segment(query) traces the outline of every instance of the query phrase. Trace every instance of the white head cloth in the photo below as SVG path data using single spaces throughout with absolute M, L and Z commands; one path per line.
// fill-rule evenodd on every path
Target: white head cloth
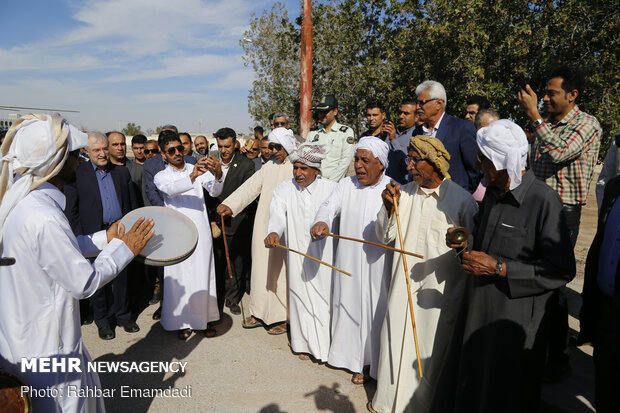
M 268 136 L 268 140 L 271 144 L 271 142 L 281 144 L 289 155 L 293 152 L 296 147 L 296 140 L 292 130 L 283 127 L 279 127 L 271 131 Z
M 87 146 L 87 135 L 65 121 L 62 117 L 55 115 L 51 116 L 40 114 L 30 114 L 21 118 L 11 126 L 0 149 L 2 164 L 0 178 L 0 243 L 1 241 L 4 224 L 8 215 L 21 199 L 25 197 L 28 193 L 53 177 L 61 170 L 70 151 Z M 19 175 L 16 181 L 14 175 Z
M 376 137 L 371 136 L 367 136 L 361 138 L 355 148 L 356 153 L 358 149 L 363 149 L 371 151 L 374 156 L 378 158 L 381 164 L 382 164 L 386 170 L 388 166 L 388 159 L 389 147 L 387 143 L 380 139 Z
M 308 141 L 298 146 L 289 156 L 291 163 L 299 162 L 309 166 L 320 170 L 322 161 L 325 157 L 328 151 L 327 145 L 309 143 Z
M 511 181 L 510 184 L 510 191 L 521 185 L 522 172 L 525 168 L 526 164 L 528 149 L 528 143 L 527 138 L 523 130 L 518 125 L 511 121 L 506 119 L 501 119 L 490 124 L 489 126 L 481 128 L 477 133 L 477 143 L 483 155 L 493 162 L 495 169 L 499 171 L 506 169 Z

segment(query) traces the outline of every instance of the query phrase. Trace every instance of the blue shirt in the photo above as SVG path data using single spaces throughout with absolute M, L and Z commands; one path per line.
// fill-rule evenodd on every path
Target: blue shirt
M 123 217 L 120 205 L 116 192 L 112 176 L 107 169 L 107 167 L 103 170 L 98 167 L 93 163 L 92 164 L 97 180 L 102 203 L 103 217 L 103 223 L 105 224 L 114 222 Z
M 614 297 L 615 279 L 620 257 L 620 196 L 615 202 L 609 213 L 605 227 L 604 237 L 600 247 L 597 279 L 598 285 L 602 293 L 610 297 Z

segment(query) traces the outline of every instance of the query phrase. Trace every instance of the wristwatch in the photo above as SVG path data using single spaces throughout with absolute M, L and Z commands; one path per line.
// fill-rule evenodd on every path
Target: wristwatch
M 502 270 L 503 262 L 501 260 L 497 260 L 497 264 L 493 275 L 500 276 Z
M 531 123 L 532 128 L 535 129 L 537 128 L 544 123 L 544 120 L 541 118 L 538 119 L 532 122 Z

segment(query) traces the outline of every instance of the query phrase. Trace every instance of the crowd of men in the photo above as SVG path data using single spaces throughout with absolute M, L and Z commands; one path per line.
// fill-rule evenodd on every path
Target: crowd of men
M 22 309 L 35 292 L 42 297 L 41 305 L 63 301 L 62 314 L 48 313 L 44 321 L 57 326 L 59 318 L 73 348 L 59 346 L 49 353 L 20 346 L 26 340 L 36 344 L 46 338 L 32 336 L 31 317 L 41 317 L 35 308 L 17 312 L 17 318 L 0 320 L 0 366 L 30 382 L 35 379 L 15 369 L 20 357 L 78 354 L 87 360 L 78 325 L 95 322 L 102 340 L 114 339 L 116 325 L 131 333 L 139 331 L 137 317 L 148 304 L 162 303 L 152 317 L 184 341 L 194 332 L 214 337 L 225 306 L 232 315 L 242 314 L 241 298 L 248 293 L 250 304 L 241 323 L 244 328 L 264 328 L 269 335 L 290 333 L 291 350 L 303 360 L 311 359 L 350 371 L 354 385 L 376 379 L 378 388 L 367 409 L 380 412 L 532 412 L 538 409 L 542 379 L 558 381 L 570 373 L 566 285 L 576 274 L 574 247 L 603 132 L 597 120 L 576 105 L 585 81 L 579 71 L 561 66 L 548 75 L 540 114 L 538 94 L 527 84 L 516 97 L 529 121 L 523 128 L 492 110 L 483 95 L 469 98 L 463 119 L 447 114 L 447 92 L 439 82 L 428 80 L 418 85 L 415 98 L 403 99 L 394 125 L 381 101 L 366 104 L 367 131 L 357 138 L 351 128 L 338 122 L 338 101 L 334 95 L 324 96 L 312 109 L 317 125 L 304 137 L 296 137 L 284 112 L 271 115 L 269 132 L 256 126 L 253 137 L 241 146 L 234 129 L 217 129 L 211 146 L 205 136 L 192 137 L 171 125 L 164 126 L 156 142 L 138 134 L 130 140 L 134 159 L 127 158 L 126 137 L 118 131 L 83 134 L 60 118 L 39 115 L 15 123 L 1 148 L 3 157 L 0 214 L 2 256 L 16 256 L 17 264 L 2 268 L 0 308 Z M 607 177 L 597 235 L 588 257 L 579 343 L 594 342 L 596 404 L 599 412 L 620 411 L 616 390 L 620 387 L 620 283 L 615 283 L 620 261 L 620 177 Z M 152 221 L 139 222 L 126 233 L 116 223 L 128 212 L 144 204 L 174 209 L 191 219 L 200 234 L 197 249 L 186 261 L 160 269 L 131 261 L 151 235 Z M 59 262 L 36 248 L 55 236 L 65 240 L 56 247 L 70 249 L 69 262 Z M 42 407 L 58 404 L 63 412 L 101 405 L 100 399 L 40 401 Z M 25 215 L 41 204 L 43 197 L 54 220 L 27 226 Z M 85 386 L 99 381 L 96 375 L 55 382 L 37 376 L 38 384 Z M 41 157 L 24 150 L 25 139 L 41 140 Z M 47 279 L 33 292 L 19 273 Z M 88 263 L 79 253 L 103 250 Z M 43 224 L 57 229 L 49 233 L 36 228 Z M 87 159 L 78 165 L 78 148 Z

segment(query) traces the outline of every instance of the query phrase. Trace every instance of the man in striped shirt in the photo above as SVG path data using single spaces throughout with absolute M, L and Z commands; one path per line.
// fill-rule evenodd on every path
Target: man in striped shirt
M 581 207 L 585 205 L 594 167 L 596 163 L 600 144 L 601 128 L 596 118 L 581 111 L 576 102 L 584 87 L 584 76 L 580 71 L 566 66 L 560 66 L 551 73 L 544 92 L 543 101 L 544 110 L 549 116 L 549 121 L 544 121 L 538 110 L 538 97 L 528 84 L 518 94 L 518 100 L 525 113 L 530 120 L 530 127 L 533 132 L 531 154 L 531 168 L 538 179 L 543 180 L 559 194 L 563 203 L 563 210 L 570 233 L 571 242 L 574 248 L 579 230 Z M 557 292 L 555 305 L 551 313 L 551 326 L 548 361 L 548 366 L 545 377 L 548 381 L 557 381 L 570 373 L 568 345 L 568 313 L 565 286 Z

